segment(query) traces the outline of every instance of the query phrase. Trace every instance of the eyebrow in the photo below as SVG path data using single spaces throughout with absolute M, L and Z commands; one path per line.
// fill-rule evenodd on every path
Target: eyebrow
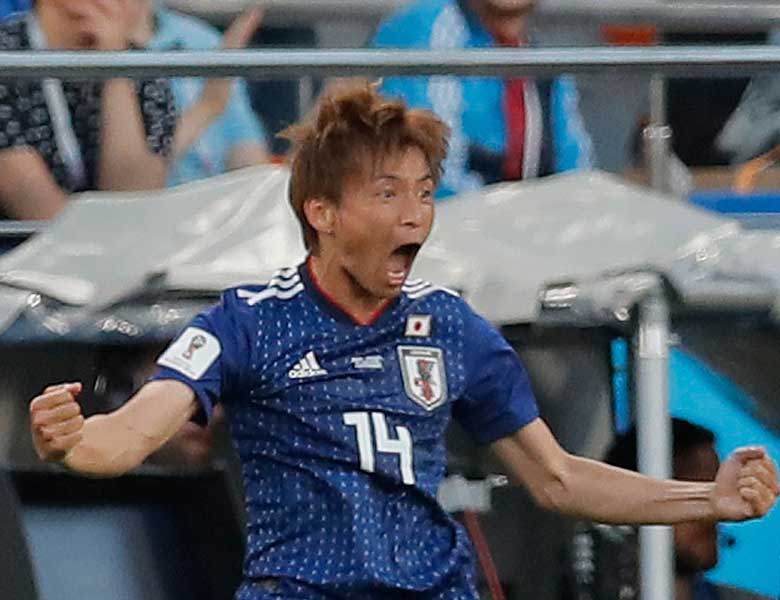
M 387 179 L 398 181 L 402 180 L 404 178 L 398 175 L 388 174 L 381 174 L 376 177 L 376 180 Z M 432 174 L 426 174 L 426 175 L 418 179 L 417 182 L 423 182 L 429 180 L 433 180 Z

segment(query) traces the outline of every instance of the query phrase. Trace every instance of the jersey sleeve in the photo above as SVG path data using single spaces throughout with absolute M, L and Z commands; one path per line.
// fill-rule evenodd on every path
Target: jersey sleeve
M 12 82 L 3 80 L 0 84 L 0 151 L 16 147 L 28 145 L 26 134 L 26 116 L 18 107 L 22 104 L 29 101 L 29 98 L 23 98 L 19 93 L 19 85 Z
M 229 297 L 227 292 L 221 303 L 195 317 L 157 360 L 158 371 L 149 380 L 174 380 L 182 382 L 193 390 L 208 418 L 210 418 L 215 405 L 223 401 L 232 394 L 240 383 L 242 370 L 242 358 L 247 356 L 248 345 L 241 335 Z
M 534 394 L 526 371 L 515 351 L 492 325 L 466 307 L 464 363 L 466 380 L 463 394 L 456 401 L 453 410 L 454 417 L 478 444 L 488 444 L 517 431 L 537 418 L 539 414 Z

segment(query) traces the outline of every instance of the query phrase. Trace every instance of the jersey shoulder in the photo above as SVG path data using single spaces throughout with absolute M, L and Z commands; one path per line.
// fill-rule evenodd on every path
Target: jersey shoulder
M 421 311 L 434 313 L 441 316 L 446 315 L 448 319 L 455 317 L 463 326 L 470 330 L 475 327 L 480 328 L 485 326 L 491 327 L 485 319 L 474 310 L 458 291 L 432 282 L 420 279 L 407 280 L 401 290 L 409 302 L 409 310 L 413 312 Z
M 455 290 L 434 283 L 423 279 L 409 279 L 402 285 L 402 292 L 408 299 L 415 300 L 433 295 L 444 295 L 460 299 L 460 294 Z
M 440 315 L 446 314 L 464 316 L 467 309 L 467 304 L 456 290 L 428 281 L 420 279 L 406 280 L 402 288 L 402 293 L 407 302 L 407 311 L 416 312 L 427 312 Z
M 267 282 L 239 286 L 226 290 L 223 294 L 223 302 L 227 308 L 234 308 L 243 309 L 261 306 L 269 306 L 276 301 L 288 301 L 294 298 L 305 289 L 297 267 L 288 267 L 277 270 Z

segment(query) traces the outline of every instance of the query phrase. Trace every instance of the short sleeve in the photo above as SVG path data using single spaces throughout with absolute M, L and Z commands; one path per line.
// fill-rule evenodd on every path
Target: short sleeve
M 174 132 L 177 120 L 175 102 L 170 82 L 165 79 L 160 78 L 152 80 L 145 80 L 140 82 L 138 92 L 148 146 L 152 152 L 166 157 L 170 155 L 172 150 Z
M 184 383 L 194 391 L 206 415 L 210 418 L 215 405 L 221 402 L 236 390 L 241 378 L 242 364 L 241 357 L 246 355 L 246 349 L 238 330 L 235 315 L 226 297 L 222 302 L 194 318 L 162 354 L 157 360 L 158 370 L 149 380 L 175 380 Z
M 454 405 L 454 417 L 478 444 L 488 444 L 515 432 L 536 419 L 539 415 L 536 402 L 526 370 L 514 350 L 494 327 L 484 319 L 465 306 L 465 339 L 464 362 L 466 380 L 464 392 Z
M 267 135 L 262 123 L 252 108 L 245 82 L 241 80 L 236 80 L 230 100 L 222 120 L 222 133 L 226 141 L 227 151 L 231 148 L 242 144 L 253 143 L 260 145 L 265 145 L 267 141 Z
M 16 85 L 7 81 L 0 81 L 0 151 L 18 146 L 27 145 L 27 141 L 25 135 L 25 115 L 19 110 L 20 102 L 20 96 Z

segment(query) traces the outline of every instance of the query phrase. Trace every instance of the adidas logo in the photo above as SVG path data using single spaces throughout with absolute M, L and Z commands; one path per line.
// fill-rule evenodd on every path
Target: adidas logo
M 313 351 L 310 351 L 301 359 L 296 363 L 288 373 L 288 377 L 291 379 L 300 379 L 313 377 L 327 374 L 328 372 L 320 366 Z

